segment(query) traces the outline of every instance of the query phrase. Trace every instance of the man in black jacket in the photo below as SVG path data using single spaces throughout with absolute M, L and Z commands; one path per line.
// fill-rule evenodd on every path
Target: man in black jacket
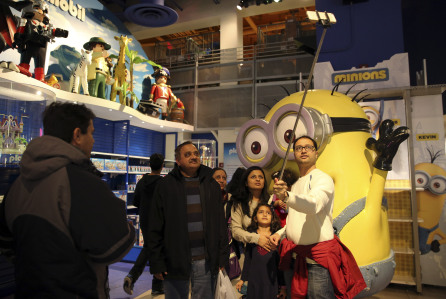
M 46 108 L 43 118 L 44 136 L 33 139 L 28 145 L 21 161 L 20 175 L 11 187 L 0 207 L 0 240 L 11 239 L 16 253 L 15 267 L 16 287 L 15 298 L 109 298 L 107 265 L 117 262 L 122 259 L 133 246 L 135 239 L 135 231 L 133 225 L 127 222 L 124 202 L 116 197 L 107 185 L 100 177 L 101 173 L 96 169 L 89 159 L 94 142 L 93 112 L 84 105 L 68 103 L 54 102 Z
M 175 150 L 176 167 L 165 177 L 158 184 L 155 190 L 150 213 L 147 245 L 149 250 L 149 256 L 150 272 L 159 279 L 164 280 L 165 299 L 180 298 L 188 298 L 190 282 L 191 286 L 191 298 L 213 298 L 218 270 L 224 268 L 229 259 L 229 252 L 227 234 L 220 187 L 212 177 L 210 168 L 200 164 L 200 157 L 199 150 L 189 141 L 181 144 Z
M 163 168 L 164 160 L 164 155 L 157 153 L 150 155 L 149 164 L 151 168 L 151 174 L 145 174 L 138 182 L 136 186 L 133 203 L 139 210 L 140 225 L 144 240 L 147 240 L 147 223 L 150 211 L 150 205 L 156 185 L 161 178 L 161 172 Z M 126 293 L 132 295 L 134 283 L 136 282 L 142 273 L 148 261 L 148 255 L 147 244 L 145 243 L 134 265 L 127 276 L 124 279 L 124 283 L 123 288 Z M 153 277 L 152 284 L 152 295 L 163 294 L 163 282 L 155 277 Z

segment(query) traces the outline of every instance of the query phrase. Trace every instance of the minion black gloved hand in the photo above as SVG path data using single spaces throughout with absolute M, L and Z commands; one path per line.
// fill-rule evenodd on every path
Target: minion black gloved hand
M 376 152 L 377 156 L 373 164 L 374 167 L 381 170 L 388 171 L 392 170 L 392 161 L 398 149 L 399 145 L 409 137 L 410 131 L 408 127 L 403 126 L 396 128 L 398 129 L 393 130 L 394 124 L 392 120 L 387 119 L 382 122 L 379 128 L 379 139 L 369 138 L 366 143 L 367 148 Z

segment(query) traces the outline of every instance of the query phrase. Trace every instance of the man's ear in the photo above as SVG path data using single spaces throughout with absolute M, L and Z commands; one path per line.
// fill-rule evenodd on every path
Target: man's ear
M 72 145 L 77 146 L 79 145 L 81 141 L 80 142 L 81 136 L 81 132 L 80 128 L 75 128 L 73 132 L 73 134 L 71 142 Z

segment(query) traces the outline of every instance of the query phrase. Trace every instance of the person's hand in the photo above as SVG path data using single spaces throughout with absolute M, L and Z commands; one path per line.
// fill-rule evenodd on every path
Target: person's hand
M 238 291 L 240 292 L 244 282 L 243 280 L 239 280 L 235 286 Z
M 281 209 L 286 210 L 287 208 L 287 207 L 286 203 L 281 200 L 276 200 L 274 204 L 275 207 L 279 206 Z
M 154 274 L 154 277 L 158 279 L 159 280 L 164 280 L 164 276 L 167 275 L 167 272 L 163 272 L 165 273 L 158 273 Z
M 287 296 L 287 292 L 285 287 L 281 287 L 278 296 L 277 294 L 277 298 L 285 299 Z
M 269 252 L 269 251 L 273 250 L 272 247 L 273 244 L 270 241 L 269 237 L 265 235 L 261 234 L 260 233 L 258 244 L 260 246 Z
M 287 196 L 287 184 L 282 180 L 278 180 L 276 177 L 274 180 L 273 192 L 279 200 L 283 201 Z
M 280 235 L 276 233 L 276 234 L 271 235 L 269 238 L 270 242 L 276 246 L 278 246 L 280 239 Z

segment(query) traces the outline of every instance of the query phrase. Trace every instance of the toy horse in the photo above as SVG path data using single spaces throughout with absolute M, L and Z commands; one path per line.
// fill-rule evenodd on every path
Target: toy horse
M 70 78 L 70 91 L 74 93 L 79 93 L 79 84 L 81 83 L 83 90 L 84 95 L 89 95 L 88 89 L 87 74 L 87 65 L 90 65 L 92 61 L 92 51 L 87 51 L 83 49 L 81 49 L 81 53 L 82 53 L 80 61 L 76 67 L 73 71 Z

